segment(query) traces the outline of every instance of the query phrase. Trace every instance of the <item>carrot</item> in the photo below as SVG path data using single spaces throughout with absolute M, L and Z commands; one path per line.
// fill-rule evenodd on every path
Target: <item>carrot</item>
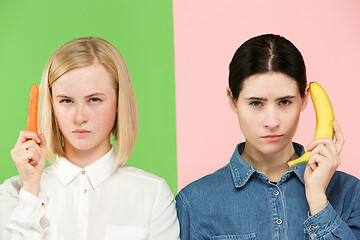
M 36 85 L 37 84 L 33 84 L 29 95 L 29 102 L 27 119 L 27 123 L 26 130 L 35 132 L 36 134 L 37 132 L 37 122 L 38 102 L 39 90 Z

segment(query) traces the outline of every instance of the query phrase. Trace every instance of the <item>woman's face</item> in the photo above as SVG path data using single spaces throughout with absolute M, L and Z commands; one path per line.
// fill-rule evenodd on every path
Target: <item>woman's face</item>
M 96 63 L 89 66 L 77 68 L 66 73 L 52 84 L 52 95 L 53 107 L 56 119 L 61 132 L 63 134 L 65 151 L 70 148 L 82 150 L 108 151 L 110 146 L 110 134 L 115 122 L 117 110 L 117 93 L 115 89 L 112 76 L 103 65 Z
M 232 101 L 231 97 L 229 97 L 232 110 L 237 113 L 240 127 L 246 139 L 246 144 L 251 146 L 264 154 L 269 155 L 278 153 L 286 147 L 290 145 L 297 128 L 301 111 L 305 109 L 307 102 L 307 94 L 302 100 L 296 81 L 287 75 L 279 72 L 267 72 L 269 73 L 255 74 L 245 79 L 242 90 L 239 95 L 237 102 Z

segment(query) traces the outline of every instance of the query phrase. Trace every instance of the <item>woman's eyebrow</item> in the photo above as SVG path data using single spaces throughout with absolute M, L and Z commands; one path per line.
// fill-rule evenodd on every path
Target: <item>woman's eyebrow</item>
M 60 94 L 56 95 L 56 98 L 63 98 L 72 99 L 72 97 L 70 97 L 64 94 Z
M 93 93 L 89 95 L 85 96 L 85 98 L 90 98 L 96 96 L 102 96 L 106 94 L 100 92 L 96 92 L 94 93 Z
M 260 101 L 267 101 L 267 99 L 262 97 L 248 97 L 250 98 L 245 98 L 245 100 Z M 287 96 L 277 98 L 274 100 L 279 101 L 288 99 L 292 99 L 296 97 L 292 95 L 285 95 Z
M 245 98 L 245 100 L 249 100 L 262 101 L 267 101 L 267 99 L 266 98 L 258 97 L 248 97 L 250 98 Z
M 91 94 L 90 94 L 86 96 L 83 97 L 88 98 L 90 98 L 96 96 L 102 96 L 106 94 L 100 92 L 96 92 Z M 56 98 L 67 98 L 71 99 L 73 97 L 70 97 L 64 94 L 60 94 L 56 95 Z
M 295 98 L 295 96 L 289 95 L 286 96 L 278 98 L 276 98 L 276 101 L 286 100 L 287 99 L 291 99 Z

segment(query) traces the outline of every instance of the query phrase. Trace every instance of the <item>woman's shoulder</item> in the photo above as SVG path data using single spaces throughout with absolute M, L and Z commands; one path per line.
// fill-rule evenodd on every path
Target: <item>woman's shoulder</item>
M 329 186 L 334 186 L 332 185 L 340 186 L 344 189 L 354 188 L 359 188 L 359 192 L 360 190 L 360 180 L 356 177 L 352 175 L 342 171 L 336 171 L 333 176 L 330 183 L 329 182 Z
M 140 182 L 144 182 L 157 184 L 161 184 L 165 182 L 166 181 L 162 178 L 154 174 L 138 168 L 131 166 L 126 165 L 122 167 L 121 167 L 116 170 L 114 174 L 116 178 L 126 178 L 130 180 L 131 181 Z
M 161 177 L 154 174 L 138 168 L 126 165 L 117 169 L 108 180 L 110 184 L 115 184 L 120 189 L 124 189 L 134 195 L 139 195 L 147 194 L 147 198 L 143 201 L 150 201 L 154 200 L 151 196 L 155 197 L 166 198 L 170 196 L 173 200 L 174 196 L 167 182 Z
M 187 195 L 185 196 L 195 195 L 199 196 L 205 194 L 210 194 L 213 192 L 226 191 L 232 183 L 232 179 L 229 167 L 229 163 L 227 165 L 219 169 L 212 173 L 202 177 L 190 183 L 182 189 L 179 193 L 181 195 Z
M 360 180 L 356 177 L 344 172 L 340 171 L 336 171 L 333 176 L 328 186 L 327 190 L 327 194 L 330 198 L 330 200 L 333 199 L 337 199 L 337 200 L 341 199 L 344 201 L 352 201 L 356 199 L 360 199 Z

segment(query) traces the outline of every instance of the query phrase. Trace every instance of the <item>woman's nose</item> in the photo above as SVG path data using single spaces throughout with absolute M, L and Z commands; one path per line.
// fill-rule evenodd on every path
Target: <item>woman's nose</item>
M 81 104 L 77 105 L 76 107 L 74 119 L 75 123 L 79 125 L 87 122 L 88 121 L 88 117 L 86 113 L 85 106 L 84 106 Z
M 266 128 L 268 128 L 273 129 L 278 127 L 280 123 L 278 115 L 276 109 L 273 107 L 269 107 L 266 112 L 264 124 Z

